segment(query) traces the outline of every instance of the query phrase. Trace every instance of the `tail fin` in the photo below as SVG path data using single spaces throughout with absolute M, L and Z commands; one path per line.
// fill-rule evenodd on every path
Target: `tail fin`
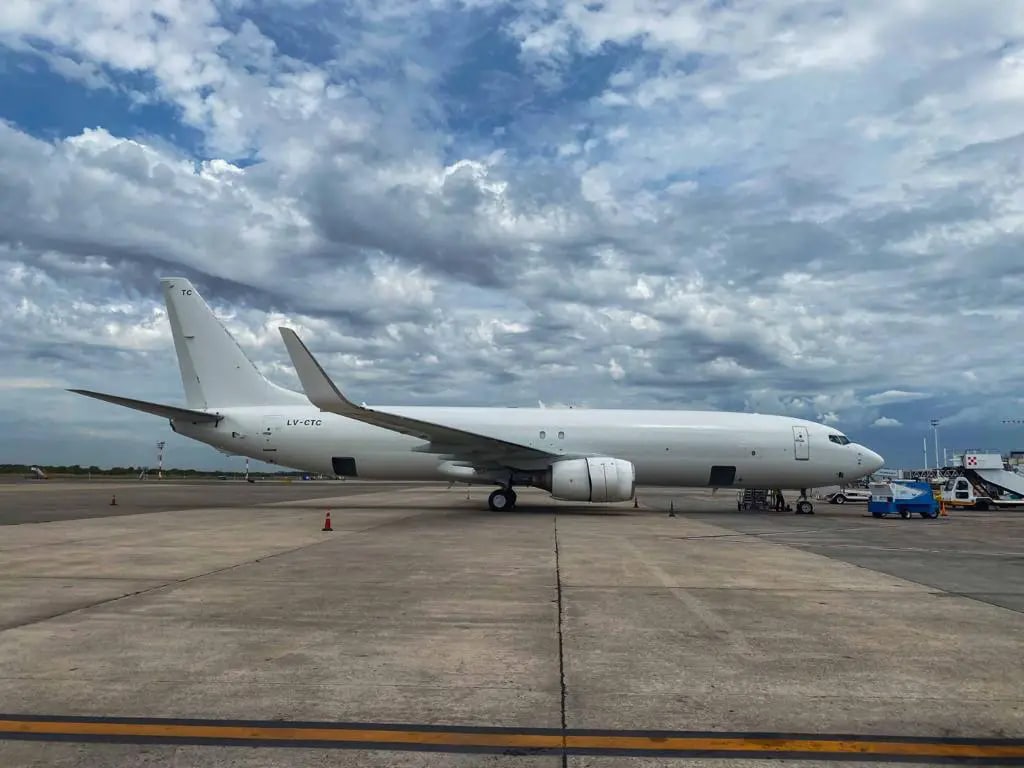
M 190 281 L 184 278 L 162 278 L 161 281 L 188 408 L 209 408 L 230 406 L 309 404 L 304 395 L 277 386 L 264 377 L 217 318 Z

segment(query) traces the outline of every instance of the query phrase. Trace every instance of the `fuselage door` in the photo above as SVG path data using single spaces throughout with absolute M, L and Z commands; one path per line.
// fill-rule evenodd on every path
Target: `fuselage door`
M 263 441 L 263 451 L 276 451 L 278 434 L 282 428 L 284 423 L 284 416 L 266 415 L 263 419 L 261 434 Z
M 799 426 L 793 426 L 794 450 L 794 458 L 797 460 L 809 460 L 810 456 L 809 439 L 809 435 L 807 427 Z

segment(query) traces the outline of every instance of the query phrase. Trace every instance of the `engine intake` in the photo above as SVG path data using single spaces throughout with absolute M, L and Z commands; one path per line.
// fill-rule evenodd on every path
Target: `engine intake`
M 633 498 L 635 491 L 635 468 L 632 462 L 608 457 L 589 457 L 580 459 L 566 459 L 555 462 L 549 469 L 549 489 L 554 499 L 572 501 L 607 502 L 627 501 Z

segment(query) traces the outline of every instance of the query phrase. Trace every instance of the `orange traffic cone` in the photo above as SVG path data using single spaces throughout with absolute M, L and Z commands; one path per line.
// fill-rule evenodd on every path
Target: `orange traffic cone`
M 330 511 L 328 510 L 326 514 L 324 526 L 321 531 L 333 531 L 331 523 Z

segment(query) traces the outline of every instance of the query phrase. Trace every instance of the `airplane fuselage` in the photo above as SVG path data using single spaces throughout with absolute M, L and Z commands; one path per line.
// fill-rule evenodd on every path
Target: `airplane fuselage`
M 637 484 L 688 487 L 732 487 L 807 488 L 849 482 L 878 468 L 877 455 L 822 424 L 784 416 L 698 411 L 394 406 L 377 410 L 449 425 L 560 455 L 596 454 L 633 462 Z M 423 452 L 427 441 L 302 405 L 215 408 L 223 418 L 215 424 L 194 424 L 179 420 L 171 421 L 175 431 L 230 453 L 312 473 L 389 480 L 455 480 L 487 483 L 487 478 L 470 478 L 443 455 Z M 535 460 L 524 462 L 520 470 L 542 469 Z

